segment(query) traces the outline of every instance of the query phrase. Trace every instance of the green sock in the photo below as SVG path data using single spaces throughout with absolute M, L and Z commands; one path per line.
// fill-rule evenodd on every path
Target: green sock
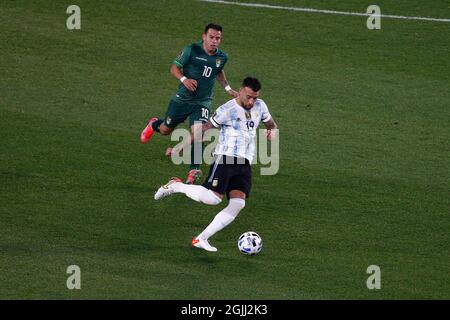
M 203 149 L 203 143 L 199 143 L 191 145 L 190 149 L 191 155 L 191 160 L 189 170 L 193 170 L 194 169 L 199 170 L 200 168 L 200 164 L 202 163 Z M 197 156 L 197 157 L 194 156 L 198 155 Z
M 158 132 L 160 132 L 159 129 L 160 124 L 164 121 L 164 120 L 159 119 L 155 121 L 152 124 L 153 131 L 154 130 Z

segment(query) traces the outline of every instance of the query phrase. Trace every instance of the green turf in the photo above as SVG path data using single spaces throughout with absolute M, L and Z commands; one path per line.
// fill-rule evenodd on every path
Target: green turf
M 367 30 L 365 18 L 237 7 L 191 1 L 76 1 L 81 8 L 81 31 L 66 30 L 66 1 L 6 1 L 0 3 L 0 141 L 0 299 L 450 299 L 450 246 L 450 164 L 450 42 L 449 23 L 383 19 L 381 30 Z M 254 74 L 263 82 L 262 96 L 280 127 L 280 170 L 276 176 L 259 176 L 259 166 L 255 166 L 252 195 L 238 219 L 211 240 L 220 250 L 213 254 L 190 248 L 190 240 L 208 224 L 221 207 L 203 206 L 179 195 L 155 203 L 152 193 L 171 176 L 185 176 L 188 167 L 173 165 L 162 153 L 171 143 L 168 137 L 155 136 L 148 145 L 140 145 L 139 135 L 151 115 L 163 115 L 178 83 L 168 72 L 170 63 L 183 46 L 200 38 L 203 27 L 212 20 L 224 25 L 223 50 L 231 56 L 225 71 L 234 88 L 245 75 Z M 384 14 L 450 18 L 450 9 L 444 0 L 427 3 L 418 1 L 378 1 Z M 260 1 L 251 2 L 362 12 L 372 3 L 357 1 Z M 235 248 L 238 235 L 252 229 L 263 235 L 264 251 L 256 257 L 245 257 Z M 66 268 L 73 264 L 81 267 L 82 290 L 68 290 Z M 379 265 L 382 275 L 382 290 L 367 290 L 368 265 Z M 216 90 L 215 107 L 229 99 L 222 90 Z

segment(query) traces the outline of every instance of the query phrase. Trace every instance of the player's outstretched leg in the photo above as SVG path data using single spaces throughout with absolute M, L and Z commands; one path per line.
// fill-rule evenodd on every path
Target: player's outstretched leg
M 222 199 L 212 191 L 200 185 L 191 185 L 182 183 L 180 178 L 172 178 L 166 185 L 160 187 L 155 194 L 154 199 L 158 200 L 163 198 L 174 193 L 183 193 L 187 196 L 195 201 L 210 205 L 216 205 L 220 203 Z

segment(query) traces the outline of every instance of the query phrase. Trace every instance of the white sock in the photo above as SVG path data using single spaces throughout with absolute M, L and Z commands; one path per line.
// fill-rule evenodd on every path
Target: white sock
M 179 182 L 171 184 L 171 188 L 177 193 L 183 193 L 190 198 L 198 202 L 211 205 L 215 205 L 219 204 L 222 200 L 212 191 L 200 185 L 192 185 L 186 184 Z
M 213 220 L 198 237 L 206 240 L 213 235 L 224 228 L 231 223 L 245 206 L 245 200 L 238 198 L 231 198 L 227 207 L 226 207 L 215 216 Z

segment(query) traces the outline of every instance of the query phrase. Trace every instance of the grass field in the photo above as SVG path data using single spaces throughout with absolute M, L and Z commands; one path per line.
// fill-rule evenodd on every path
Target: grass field
M 382 19 L 382 30 L 367 30 L 365 17 L 347 16 L 240 7 L 189 0 L 139 1 L 75 1 L 81 9 L 81 30 L 68 31 L 66 25 L 68 1 L 4 1 L 0 7 L 0 299 L 450 299 L 450 31 L 448 22 Z M 264 86 L 261 92 L 280 128 L 280 171 L 274 176 L 259 176 L 259 165 L 255 165 L 252 195 L 238 218 L 210 241 L 220 250 L 212 254 L 190 247 L 190 239 L 199 233 L 225 204 L 218 207 L 205 206 L 178 195 L 156 203 L 153 192 L 171 176 L 186 176 L 187 166 L 176 166 L 163 156 L 165 148 L 171 144 L 169 137 L 154 136 L 149 144 L 142 145 L 138 139 L 150 116 L 162 116 L 179 82 L 168 73 L 170 63 L 184 45 L 199 40 L 204 26 L 213 20 L 225 26 L 221 48 L 231 56 L 225 70 L 233 88 L 249 73 L 258 77 Z M 448 1 L 378 1 L 383 14 L 450 18 Z M 358 12 L 364 12 L 373 1 L 302 1 L 260 0 L 247 2 Z M 260 233 L 265 245 L 261 254 L 252 258 L 240 254 L 235 244 L 239 235 L 249 229 Z M 78 265 L 81 269 L 81 290 L 67 290 L 67 266 Z M 381 269 L 381 290 L 367 290 L 367 266 L 378 265 Z M 229 97 L 217 87 L 214 107 L 226 101 Z

